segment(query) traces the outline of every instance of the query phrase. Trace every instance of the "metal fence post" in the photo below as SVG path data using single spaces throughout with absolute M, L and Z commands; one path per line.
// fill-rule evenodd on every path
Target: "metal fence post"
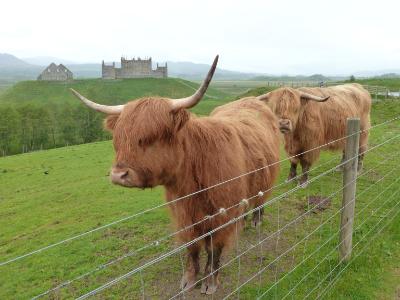
M 344 160 L 346 162 L 343 168 L 343 190 L 342 207 L 340 227 L 339 253 L 340 261 L 347 261 L 351 258 L 354 216 L 357 172 L 358 160 L 359 144 L 360 118 L 349 118 L 347 121 L 347 130 L 346 134 L 347 136 Z

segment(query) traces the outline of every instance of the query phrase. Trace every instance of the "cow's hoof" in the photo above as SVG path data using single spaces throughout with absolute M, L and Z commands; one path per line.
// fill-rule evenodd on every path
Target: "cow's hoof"
M 210 278 L 208 278 L 204 280 L 201 287 L 201 293 L 204 294 L 210 295 L 215 293 L 216 292 L 218 287 L 218 283 L 212 282 L 212 279 Z
M 304 189 L 307 188 L 307 187 L 309 183 L 310 182 L 307 181 L 303 182 L 299 182 L 299 187 Z
M 185 273 L 182 278 L 180 288 L 184 291 L 189 291 L 194 288 L 194 287 L 196 283 L 196 276 L 192 274 L 185 272 Z

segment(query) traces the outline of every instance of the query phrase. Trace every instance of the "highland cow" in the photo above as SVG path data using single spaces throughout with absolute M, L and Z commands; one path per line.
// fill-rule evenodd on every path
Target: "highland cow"
M 290 158 L 291 166 L 288 181 L 297 177 L 297 166 L 300 161 L 303 173 L 299 181 L 300 186 L 307 186 L 309 169 L 314 162 L 318 160 L 321 149 L 338 150 L 344 150 L 345 146 L 346 124 L 347 118 L 355 117 L 360 118 L 360 126 L 359 157 L 358 170 L 362 169 L 364 153 L 367 149 L 368 137 L 368 130 L 370 126 L 370 118 L 371 98 L 369 93 L 360 84 L 347 84 L 324 88 L 280 88 L 258 97 L 258 99 L 266 102 L 279 119 L 279 128 L 284 135 L 285 149 Z M 328 144 L 321 148 L 317 147 Z
M 127 187 L 147 188 L 160 185 L 164 186 L 172 217 L 178 229 L 188 228 L 178 232 L 180 241 L 185 243 L 201 236 L 243 214 L 246 208 L 241 200 L 271 188 L 278 174 L 279 148 L 280 136 L 277 119 L 270 109 L 254 97 L 243 99 L 218 107 L 207 117 L 197 117 L 187 110 L 197 104 L 205 93 L 216 67 L 218 56 L 217 56 L 204 82 L 194 95 L 186 98 L 173 100 L 159 97 L 148 97 L 129 102 L 124 105 L 108 106 L 95 103 L 73 91 L 76 96 L 88 106 L 98 111 L 108 114 L 104 126 L 112 132 L 116 157 L 110 176 L 113 183 Z M 207 251 L 208 257 L 205 269 L 205 274 L 218 269 L 222 252 L 226 250 L 235 238 L 236 228 L 241 228 L 243 222 L 237 222 L 221 228 L 199 242 L 189 246 L 186 269 L 181 282 L 181 288 L 186 290 L 193 287 L 200 269 L 199 256 L 202 246 Z M 219 274 L 215 272 L 202 282 L 201 293 L 212 294 L 217 290 Z M 254 207 L 264 203 L 270 193 L 265 193 L 248 204 Z M 214 188 L 205 189 L 221 182 L 237 177 Z M 252 223 L 257 224 L 259 213 L 254 213 Z M 191 195 L 179 201 L 171 201 L 185 195 Z M 260 170 L 244 176 L 239 176 L 259 168 Z M 226 213 L 218 213 L 224 207 Z

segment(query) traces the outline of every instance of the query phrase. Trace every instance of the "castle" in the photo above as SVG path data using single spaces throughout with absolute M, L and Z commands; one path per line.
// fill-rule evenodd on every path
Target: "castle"
M 46 67 L 42 73 L 38 76 L 37 80 L 56 81 L 63 81 L 72 80 L 73 78 L 73 73 L 67 68 L 62 64 L 58 65 L 58 67 L 55 63 L 51 63 L 48 67 Z
M 157 62 L 157 67 L 154 71 L 152 68 L 152 59 L 140 59 L 140 58 L 129 60 L 121 56 L 121 67 L 116 69 L 114 61 L 111 65 L 106 65 L 103 60 L 102 65 L 102 79 L 111 79 L 134 78 L 140 78 L 149 77 L 164 78 L 168 77 L 168 70 L 167 63 L 163 66 L 159 66 Z

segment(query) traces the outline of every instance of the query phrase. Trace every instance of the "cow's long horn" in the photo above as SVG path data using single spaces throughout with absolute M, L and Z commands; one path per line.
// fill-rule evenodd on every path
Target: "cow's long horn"
M 319 102 L 323 102 L 327 101 L 330 97 L 330 96 L 321 97 L 310 94 L 304 92 L 300 92 L 300 97 L 303 99 L 307 100 L 311 100 Z
M 121 105 L 109 106 L 96 103 L 86 98 L 73 89 L 71 88 L 72 93 L 87 106 L 92 109 L 106 114 L 119 114 L 123 111 L 124 105 Z
M 195 106 L 202 98 L 206 92 L 207 89 L 216 69 L 216 68 L 218 61 L 219 56 L 218 54 L 215 58 L 213 63 L 205 79 L 202 84 L 199 88 L 192 96 L 184 98 L 178 99 L 174 99 L 172 102 L 173 110 L 176 110 L 180 108 L 190 108 Z

